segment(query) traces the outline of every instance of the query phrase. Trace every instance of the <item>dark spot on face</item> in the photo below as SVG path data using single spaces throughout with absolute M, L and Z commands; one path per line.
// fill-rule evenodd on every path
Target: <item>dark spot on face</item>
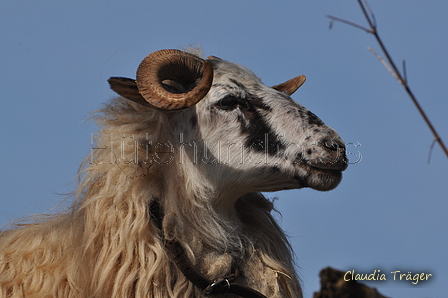
M 280 151 L 286 149 L 286 145 L 281 141 L 276 133 L 272 129 L 268 123 L 264 115 L 266 111 L 270 111 L 272 108 L 264 102 L 263 98 L 258 97 L 250 93 L 244 85 L 238 81 L 230 77 L 230 82 L 237 86 L 225 86 L 230 89 L 238 89 L 240 94 L 245 94 L 238 98 L 238 105 L 233 109 L 228 109 L 232 113 L 237 107 L 238 109 L 237 121 L 240 123 L 241 131 L 246 137 L 245 146 L 251 150 L 258 152 L 266 152 L 270 155 L 276 155 Z M 232 97 L 236 97 L 233 94 Z
M 303 155 L 300 151 L 300 153 L 298 153 L 293 161 L 293 164 L 303 163 L 305 159 L 304 160 Z
M 245 146 L 257 152 L 266 152 L 270 155 L 275 155 L 280 151 L 285 149 L 286 145 L 281 141 L 276 133 L 272 129 L 260 111 L 260 109 L 266 109 L 266 106 L 262 106 L 259 101 L 253 102 L 250 98 L 241 101 L 241 115 L 237 118 L 241 125 L 241 130 L 243 134 L 247 136 Z
M 271 111 L 273 109 L 270 106 L 266 105 L 262 99 L 251 95 L 250 94 L 249 99 L 254 105 L 256 107 L 263 110 L 267 111 Z
M 315 114 L 310 111 L 308 111 L 307 114 L 308 124 L 311 125 L 316 125 L 320 126 L 324 125 L 323 121 L 316 116 Z
M 190 124 L 193 128 L 194 127 L 197 125 L 198 121 L 197 117 L 198 116 L 195 115 L 191 116 L 190 120 Z
M 308 155 L 311 155 L 312 154 L 312 150 L 310 149 L 308 149 L 307 152 Z

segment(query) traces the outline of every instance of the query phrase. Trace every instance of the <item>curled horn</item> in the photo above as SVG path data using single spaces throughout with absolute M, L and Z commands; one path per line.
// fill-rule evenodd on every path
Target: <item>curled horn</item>
M 211 63 L 196 56 L 188 53 L 177 50 L 160 50 L 149 55 L 142 61 L 137 70 L 136 79 L 138 90 L 142 97 L 151 105 L 164 110 L 175 110 L 190 107 L 194 105 L 207 95 L 211 87 L 213 79 L 213 69 Z M 180 84 L 184 90 L 170 90 L 164 82 L 173 82 L 178 85 Z

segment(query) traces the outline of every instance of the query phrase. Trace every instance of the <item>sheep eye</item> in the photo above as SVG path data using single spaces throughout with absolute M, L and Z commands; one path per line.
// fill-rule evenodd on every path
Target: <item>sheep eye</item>
M 218 108 L 224 110 L 232 110 L 236 108 L 238 106 L 239 102 L 238 98 L 237 98 L 233 96 L 228 96 L 218 101 L 215 105 Z

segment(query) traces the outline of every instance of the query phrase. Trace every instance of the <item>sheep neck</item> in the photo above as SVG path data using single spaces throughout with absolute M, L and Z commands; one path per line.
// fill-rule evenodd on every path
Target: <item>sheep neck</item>
M 208 279 L 198 270 L 190 262 L 181 244 L 174 240 L 168 241 L 164 239 L 162 224 L 164 215 L 163 210 L 158 200 L 153 200 L 150 206 L 150 217 L 154 224 L 158 229 L 163 242 L 168 253 L 171 259 L 188 280 L 201 289 L 206 296 L 218 296 L 227 293 L 232 293 L 245 298 L 267 298 L 263 294 L 251 288 L 234 282 L 237 278 L 239 274 L 239 270 L 236 266 L 236 262 L 232 262 L 232 273 L 224 277 L 218 277 L 212 281 Z

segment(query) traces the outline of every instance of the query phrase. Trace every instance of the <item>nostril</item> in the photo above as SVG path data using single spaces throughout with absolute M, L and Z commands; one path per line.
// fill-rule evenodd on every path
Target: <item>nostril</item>
M 336 151 L 338 148 L 338 146 L 334 144 L 323 143 L 322 146 L 327 149 L 334 151 Z
M 328 156 L 330 156 L 334 159 L 336 163 L 347 163 L 346 150 L 345 146 L 343 143 L 335 141 L 331 142 L 326 141 L 328 142 L 321 142 L 321 145 L 323 149 L 327 151 Z
M 305 160 L 306 164 L 310 165 L 317 168 L 324 169 L 328 169 L 332 170 L 343 171 L 347 168 L 348 164 L 348 160 L 346 154 L 346 148 L 344 143 L 337 139 L 335 140 L 325 138 L 320 140 L 317 144 L 315 143 L 312 149 L 316 156 L 312 156 L 308 153 L 312 150 L 308 148 L 305 152 L 308 154 Z
M 304 163 L 315 168 L 322 169 L 330 170 L 343 171 L 347 168 L 348 164 L 348 160 L 346 154 L 346 148 L 344 143 L 338 139 L 334 140 L 327 138 L 329 139 L 322 139 L 316 143 L 312 144 L 312 148 L 308 148 L 301 154 L 296 157 L 295 163 Z
M 321 141 L 320 144 L 323 148 L 328 150 L 335 151 L 345 152 L 345 145 L 342 143 L 335 141 L 330 141 L 326 139 L 325 139 Z
M 330 150 L 335 151 L 337 150 L 339 146 L 336 143 L 327 141 L 323 141 L 319 144 L 324 148 Z

